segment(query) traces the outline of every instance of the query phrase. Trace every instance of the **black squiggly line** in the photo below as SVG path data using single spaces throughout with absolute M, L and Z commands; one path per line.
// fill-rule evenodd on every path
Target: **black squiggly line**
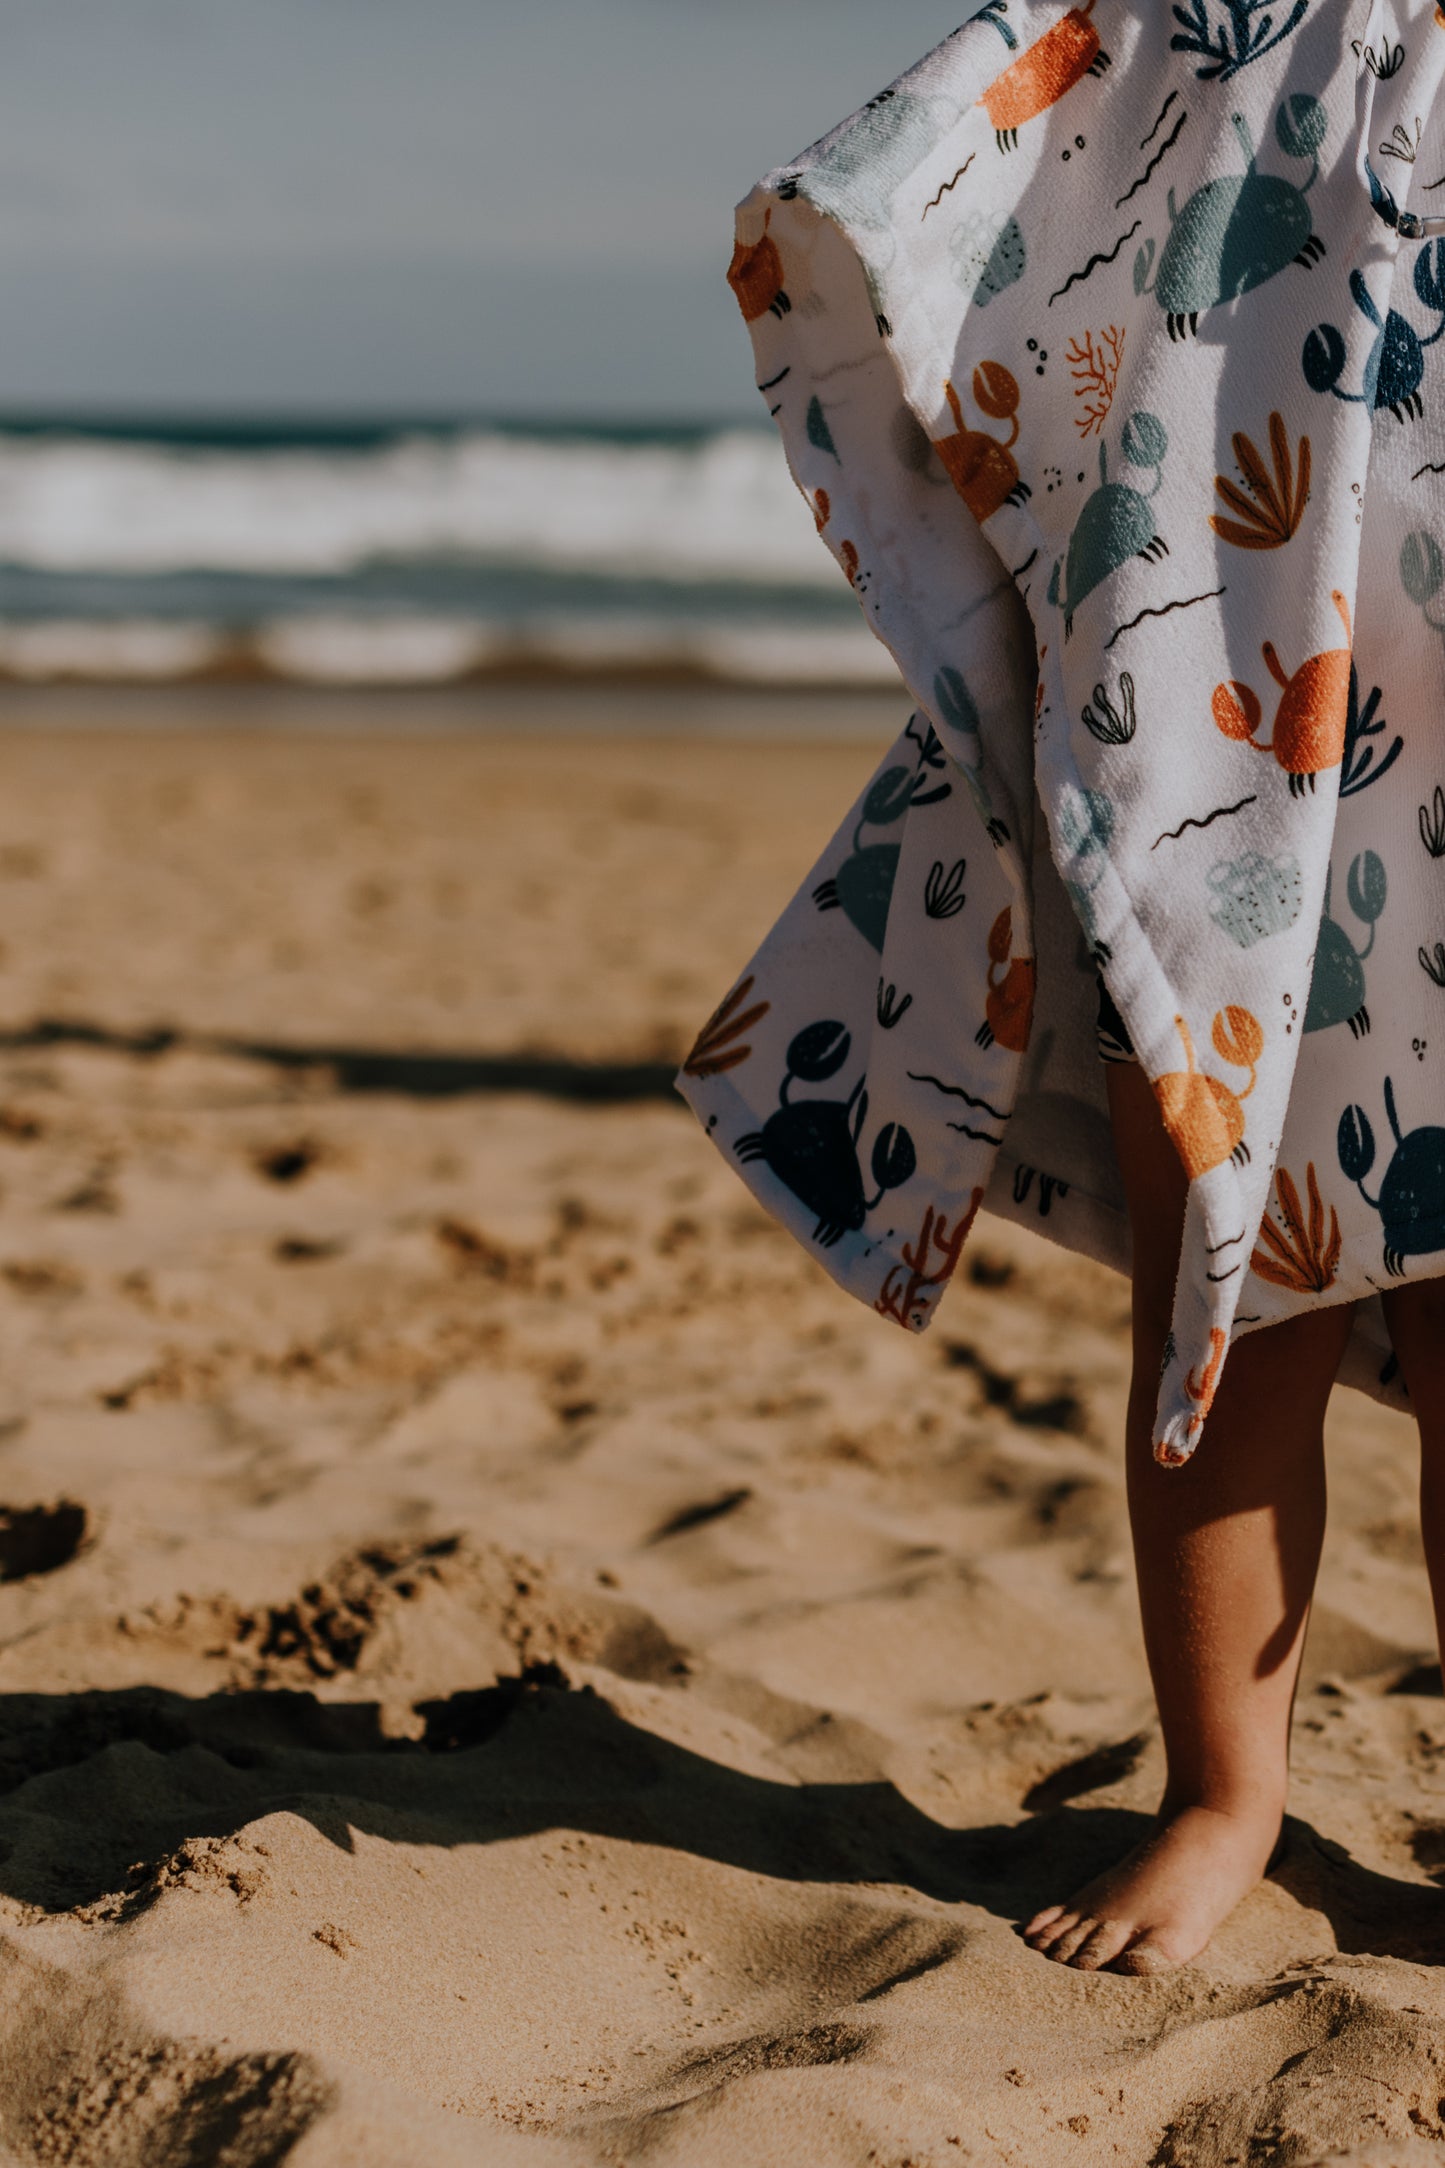
M 1206 1276 L 1209 1281 L 1218 1284 L 1223 1282 L 1234 1276 L 1242 1270 L 1242 1261 L 1227 1271 L 1220 1273 L 1208 1272 Z
M 1178 90 L 1172 90 L 1167 96 L 1154 124 L 1139 146 L 1142 152 L 1156 134 L 1171 106 L 1179 96 Z
M 1019 566 L 1010 573 L 1010 578 L 1016 581 L 1033 566 L 1039 555 L 1039 551 L 1036 547 L 1029 557 Z
M 1262 1322 L 1262 1313 L 1252 1313 L 1248 1314 L 1235 1312 L 1235 1323 L 1241 1325 Z
M 1227 1238 L 1212 1246 L 1206 1245 L 1206 1254 L 1210 1256 L 1217 1254 L 1225 1248 L 1247 1239 L 1247 1230 L 1233 1237 Z
M 791 364 L 773 378 L 756 386 L 760 393 L 765 393 L 784 381 L 792 373 Z
M 1163 832 L 1150 847 L 1155 850 L 1165 840 L 1178 839 L 1189 828 L 1205 829 L 1219 818 L 1235 814 L 1249 804 L 1257 802 L 1257 794 L 1251 794 L 1234 805 L 1217 808 L 1209 816 L 1202 818 L 1188 818 L 1175 830 Z
M 1428 473 L 1440 473 L 1445 472 L 1445 462 L 1423 464 L 1411 477 L 1411 481 L 1415 480 Z
M 928 1083 L 934 1086 L 946 1095 L 958 1097 L 971 1107 L 984 1110 L 1002 1123 L 1009 1118 L 1006 1112 L 995 1107 L 985 1099 L 973 1095 L 961 1087 L 947 1085 L 933 1075 L 907 1071 L 910 1080 Z
M 1142 220 L 1138 218 L 1128 231 L 1121 235 L 1111 251 L 1096 254 L 1080 269 L 1070 275 L 1063 285 L 1048 297 L 1048 305 L 1067 292 L 1072 285 L 1087 278 L 1095 268 L 1115 260 L 1126 242 L 1139 230 Z
M 963 166 L 959 168 L 951 180 L 940 188 L 939 192 L 924 208 L 921 221 L 926 218 L 930 210 L 940 205 L 944 195 L 953 189 L 970 168 L 977 154 L 971 153 Z
M 1002 1139 L 971 1127 L 964 1123 L 948 1122 L 945 1126 L 949 1129 L 965 1135 L 975 1140 L 997 1147 L 1001 1146 Z
M 1189 116 L 1187 110 L 1182 112 L 1173 130 L 1150 161 L 1143 172 L 1122 197 L 1116 200 L 1115 208 L 1122 208 L 1139 189 L 1143 187 L 1163 159 L 1176 142 Z
M 1122 634 L 1136 627 L 1147 618 L 1166 616 L 1175 610 L 1192 606 L 1206 599 L 1213 599 L 1227 592 L 1225 585 L 1221 587 L 1189 598 L 1180 598 L 1160 608 L 1145 608 L 1133 619 L 1119 626 L 1104 644 L 1105 650 L 1109 649 Z

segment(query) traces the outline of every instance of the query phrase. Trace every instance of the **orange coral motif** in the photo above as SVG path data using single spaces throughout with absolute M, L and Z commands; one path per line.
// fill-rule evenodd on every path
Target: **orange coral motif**
M 919 1239 L 912 1248 L 905 1242 L 901 1248 L 906 1273 L 898 1264 L 891 1267 L 873 1308 L 908 1331 L 921 1325 L 927 1309 L 918 1299 L 928 1290 L 945 1286 L 956 1271 L 962 1252 L 983 1200 L 984 1188 L 976 1185 L 965 1217 L 950 1236 L 944 1217 L 931 1206 L 926 1209 Z
M 986 1020 L 977 1035 L 978 1043 L 986 1047 L 996 1043 L 1015 1053 L 1026 1051 L 1031 1033 L 1036 981 L 1036 966 L 1033 958 L 1011 958 L 1012 928 L 1011 909 L 1006 906 L 993 923 L 988 939 L 988 991 L 985 1004 Z M 995 975 L 1005 966 L 1002 977 Z
M 1081 411 L 1075 415 L 1075 425 L 1082 436 L 1101 433 L 1114 399 L 1125 340 L 1125 328 L 1111 325 L 1099 334 L 1097 346 L 1093 332 L 1086 331 L 1082 340 L 1072 339 L 1066 354 L 1075 383 L 1074 396 L 1083 402 Z
M 839 547 L 839 553 L 843 568 L 851 586 L 856 586 L 858 577 L 860 561 L 856 546 L 851 540 L 844 540 Z
M 984 362 L 972 372 L 972 397 L 982 413 L 996 421 L 1010 421 L 1010 434 L 1004 440 L 966 426 L 959 396 L 952 382 L 945 384 L 945 394 L 958 425 L 957 433 L 935 441 L 935 450 L 960 496 L 981 524 L 998 511 L 1020 487 L 1019 469 L 1010 449 L 1019 437 L 1019 386 L 1013 374 L 1000 363 Z
M 1343 595 L 1336 589 L 1331 597 L 1344 625 L 1346 646 L 1310 656 L 1291 676 L 1284 671 L 1272 643 L 1264 642 L 1261 655 L 1281 691 L 1271 741 L 1260 741 L 1255 734 L 1263 717 L 1260 700 L 1251 688 L 1236 681 L 1215 687 L 1211 709 L 1217 726 L 1228 737 L 1254 743 L 1258 751 L 1271 752 L 1289 775 L 1291 793 L 1298 796 L 1319 772 L 1339 764 L 1344 752 L 1351 666 L 1351 630 L 1349 610 Z
M 770 312 L 780 317 L 789 312 L 791 304 L 784 290 L 784 275 L 781 255 L 768 230 L 772 214 L 770 208 L 765 217 L 763 237 L 750 247 L 737 240 L 727 277 L 746 321 L 750 323 Z
M 1089 20 L 1095 0 L 1085 0 L 1084 8 L 1072 10 L 1006 68 L 980 100 L 1000 141 L 1055 104 L 1100 61 L 1100 38 Z
M 1296 472 L 1282 415 L 1273 410 L 1268 421 L 1274 473 L 1271 477 L 1258 450 L 1247 436 L 1236 432 L 1231 442 L 1245 489 L 1223 475 L 1216 476 L 1216 492 L 1239 518 L 1231 519 L 1215 513 L 1209 520 L 1210 527 L 1223 540 L 1237 547 L 1255 550 L 1275 549 L 1287 543 L 1299 529 L 1311 489 L 1311 442 L 1307 435 L 1300 439 L 1298 468 Z
M 1307 1165 L 1308 1220 L 1306 1224 L 1296 1184 L 1285 1169 L 1277 1168 L 1275 1178 L 1278 1210 L 1284 1231 L 1266 1214 L 1260 1228 L 1261 1245 L 1254 1252 L 1250 1264 L 1258 1279 L 1303 1294 L 1320 1294 L 1334 1285 L 1342 1247 L 1341 1228 L 1333 1205 L 1329 1210 L 1330 1232 L 1325 1236 L 1325 1210 L 1313 1161 Z
M 751 1057 L 752 1046 L 734 1044 L 769 1012 L 770 1003 L 765 1001 L 736 1014 L 754 986 L 754 977 L 748 976 L 724 1001 L 705 1024 L 683 1065 L 684 1074 L 700 1079 L 716 1077 L 740 1065 Z
M 814 499 L 814 514 L 817 531 L 822 534 L 831 517 L 831 500 L 828 490 L 820 488 L 816 491 Z
M 1241 1007 L 1230 1005 L 1213 1018 L 1212 1046 L 1222 1060 L 1249 1071 L 1249 1085 L 1238 1095 L 1222 1081 L 1196 1071 L 1194 1045 L 1186 1022 L 1181 1015 L 1175 1019 L 1185 1050 L 1187 1071 L 1166 1074 L 1152 1081 L 1164 1123 L 1191 1181 L 1237 1155 L 1248 1156 L 1244 1138 L 1246 1121 L 1241 1102 L 1252 1093 L 1265 1038 L 1256 1017 Z

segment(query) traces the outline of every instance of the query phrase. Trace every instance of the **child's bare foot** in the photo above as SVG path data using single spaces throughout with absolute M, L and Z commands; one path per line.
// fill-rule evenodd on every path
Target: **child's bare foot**
M 1229 1813 L 1193 1805 L 1161 1820 L 1155 1830 L 1117 1866 L 1079 1891 L 1068 1904 L 1044 1908 L 1024 1928 L 1024 1939 L 1042 1954 L 1080 1969 L 1145 1974 L 1172 1969 L 1197 1957 L 1222 1922 L 1264 1874 L 1279 1835 L 1279 1817 Z

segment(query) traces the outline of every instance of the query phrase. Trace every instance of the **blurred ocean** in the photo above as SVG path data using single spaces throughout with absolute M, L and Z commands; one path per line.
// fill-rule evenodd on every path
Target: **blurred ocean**
M 652 676 L 774 686 L 887 686 L 897 682 L 788 477 L 778 442 L 762 428 L 666 429 L 466 423 L 359 426 L 172 423 L 0 419 L 0 679 L 152 682 L 260 678 L 339 685 L 442 685 L 500 676 Z

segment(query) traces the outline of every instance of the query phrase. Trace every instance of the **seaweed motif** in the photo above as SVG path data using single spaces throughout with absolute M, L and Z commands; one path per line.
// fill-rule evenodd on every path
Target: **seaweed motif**
M 1075 415 L 1075 426 L 1083 437 L 1101 433 L 1114 399 L 1125 341 L 1125 327 L 1110 325 L 1099 334 L 1097 345 L 1092 330 L 1072 339 L 1066 353 L 1075 385 L 1075 397 L 1082 402 L 1081 411 Z
M 1137 728 L 1135 683 L 1130 672 L 1123 672 L 1119 680 L 1120 703 L 1117 708 L 1102 681 L 1093 689 L 1093 699 L 1100 711 L 1097 715 L 1087 702 L 1081 709 L 1081 718 L 1092 736 L 1102 744 L 1121 746 L 1132 742 Z
M 1382 695 L 1380 687 L 1374 686 L 1361 707 L 1357 673 L 1352 662 L 1350 670 L 1340 797 L 1356 794 L 1381 779 L 1394 763 L 1403 748 L 1403 739 L 1397 735 L 1377 764 L 1375 760 L 1376 748 L 1363 741 L 1381 735 L 1387 726 L 1384 718 L 1377 713 Z
M 1171 50 L 1203 56 L 1204 64 L 1195 71 L 1200 79 L 1225 81 L 1293 34 L 1308 12 L 1309 0 L 1296 0 L 1283 22 L 1276 29 L 1274 0 L 1218 0 L 1219 22 L 1211 29 L 1209 0 L 1190 0 L 1189 6 L 1175 5 L 1171 13 L 1182 28 L 1171 37 Z
M 942 860 L 934 861 L 925 885 L 925 910 L 928 917 L 939 920 L 956 916 L 965 908 L 966 898 L 963 885 L 966 874 L 966 859 L 960 858 L 946 872 Z
M 1433 860 L 1445 856 L 1445 786 L 1436 784 L 1431 807 L 1421 804 L 1418 810 L 1419 828 L 1423 846 Z
M 1211 515 L 1209 525 L 1223 541 L 1244 549 L 1263 550 L 1280 548 L 1291 540 L 1301 524 L 1311 487 L 1311 444 L 1308 436 L 1301 436 L 1296 470 L 1282 414 L 1272 410 L 1268 423 L 1273 472 L 1271 476 L 1258 449 L 1246 435 L 1235 432 L 1231 443 L 1244 486 L 1243 490 L 1224 475 L 1216 475 L 1216 491 L 1237 518 Z
M 770 1003 L 763 1001 L 739 1014 L 735 1013 L 747 999 L 756 981 L 749 975 L 726 999 L 704 1025 L 683 1065 L 684 1074 L 699 1079 L 708 1079 L 722 1074 L 748 1061 L 753 1051 L 751 1045 L 734 1044 L 769 1012 Z
M 876 1312 L 910 1331 L 921 1327 L 925 1313 L 918 1303 L 927 1290 L 944 1287 L 956 1271 L 965 1244 L 983 1200 L 983 1187 L 975 1186 L 967 1210 L 950 1235 L 944 1215 L 931 1205 L 926 1208 L 919 1238 L 915 1245 L 902 1244 L 903 1266 L 891 1266 L 874 1306 Z
M 1251 1268 L 1259 1279 L 1300 1294 L 1321 1294 L 1335 1284 L 1342 1247 L 1342 1235 L 1335 1207 L 1329 1207 L 1329 1233 L 1325 1232 L 1325 1210 L 1313 1160 L 1307 1165 L 1308 1220 L 1302 1208 L 1297 1186 L 1287 1170 L 1279 1166 L 1275 1176 L 1276 1204 L 1281 1226 L 1266 1213 L 1260 1228 L 1260 1244 L 1251 1257 Z

